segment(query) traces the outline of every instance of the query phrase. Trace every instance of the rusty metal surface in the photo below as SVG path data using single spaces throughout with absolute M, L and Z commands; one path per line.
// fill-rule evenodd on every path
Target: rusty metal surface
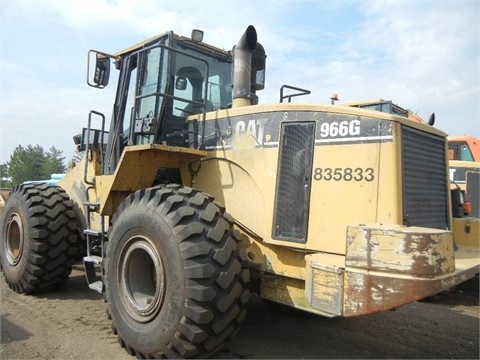
M 343 306 L 343 294 L 344 272 L 342 269 L 329 269 L 313 268 L 313 282 L 311 286 L 311 305 L 315 308 L 337 316 L 342 314 Z
M 381 274 L 354 272 L 345 272 L 345 285 L 344 296 L 345 296 L 343 316 L 347 317 L 373 313 L 388 310 L 394 308 L 437 294 L 474 277 L 479 271 L 479 266 L 478 265 L 455 273 L 455 275 L 431 279 L 423 279 L 411 277 L 390 277 L 389 274 Z
M 391 227 L 375 225 L 371 227 L 365 226 L 349 227 L 347 234 L 347 248 L 345 260 L 343 316 L 353 316 L 388 310 L 439 293 L 473 277 L 480 272 L 480 255 L 478 246 L 472 249 L 458 248 L 455 252 L 451 233 L 447 231 L 419 228 Z
M 382 271 L 403 274 L 411 276 L 417 276 L 432 277 L 453 272 L 455 268 L 453 237 L 449 231 L 428 229 L 418 227 L 384 226 L 376 225 L 371 227 L 366 226 L 349 226 L 347 233 L 346 260 L 346 267 L 358 268 L 368 270 Z

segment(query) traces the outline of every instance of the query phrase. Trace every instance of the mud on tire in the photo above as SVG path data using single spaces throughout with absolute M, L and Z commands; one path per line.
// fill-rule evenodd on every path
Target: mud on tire
M 120 342 L 129 353 L 140 358 L 207 357 L 213 354 L 233 335 L 245 316 L 249 293 L 246 286 L 250 276 L 249 270 L 243 268 L 237 247 L 240 240 L 239 234 L 232 230 L 233 221 L 221 205 L 208 196 L 191 188 L 169 185 L 139 191 L 129 196 L 119 208 L 112 221 L 107 254 L 105 288 L 113 330 L 118 336 Z
M 67 280 L 72 270 L 72 266 L 79 251 L 78 243 L 79 236 L 75 214 L 72 203 L 65 192 L 60 187 L 43 184 L 21 184 L 14 187 L 6 204 L 1 220 L 0 260 L 5 279 L 11 289 L 19 293 L 33 293 L 49 290 L 61 284 Z

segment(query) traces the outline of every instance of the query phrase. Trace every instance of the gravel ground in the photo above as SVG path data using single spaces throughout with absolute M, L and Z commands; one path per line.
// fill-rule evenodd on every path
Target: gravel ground
M 271 359 L 303 358 L 320 359 L 374 358 L 433 359 L 479 359 L 479 281 L 478 276 L 446 293 L 387 312 L 352 318 L 326 318 L 285 307 L 269 304 L 254 295 L 249 305 L 249 312 L 243 326 L 234 339 L 223 348 L 216 358 Z M 9 289 L 2 275 L 0 275 L 0 316 L 1 324 L 0 359 L 133 359 L 118 343 L 116 337 L 112 334 L 105 310 L 106 306 L 100 295 L 88 289 L 82 268 L 76 266 L 69 281 L 59 289 L 35 296 L 18 295 Z

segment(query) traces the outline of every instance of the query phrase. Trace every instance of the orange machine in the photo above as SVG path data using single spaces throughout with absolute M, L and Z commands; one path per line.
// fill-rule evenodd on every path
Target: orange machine
M 480 162 L 480 139 L 476 138 L 472 136 L 447 136 L 448 143 L 449 155 L 449 160 L 454 160 L 471 161 Z

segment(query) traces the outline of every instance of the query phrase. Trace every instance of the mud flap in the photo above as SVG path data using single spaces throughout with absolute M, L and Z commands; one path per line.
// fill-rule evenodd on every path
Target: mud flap
M 307 270 L 305 288 L 305 294 L 312 307 L 319 311 L 327 313 L 333 316 L 338 316 L 342 315 L 343 307 L 343 297 L 344 269 L 337 264 L 344 264 L 344 257 L 330 254 L 315 254 L 306 256 Z

